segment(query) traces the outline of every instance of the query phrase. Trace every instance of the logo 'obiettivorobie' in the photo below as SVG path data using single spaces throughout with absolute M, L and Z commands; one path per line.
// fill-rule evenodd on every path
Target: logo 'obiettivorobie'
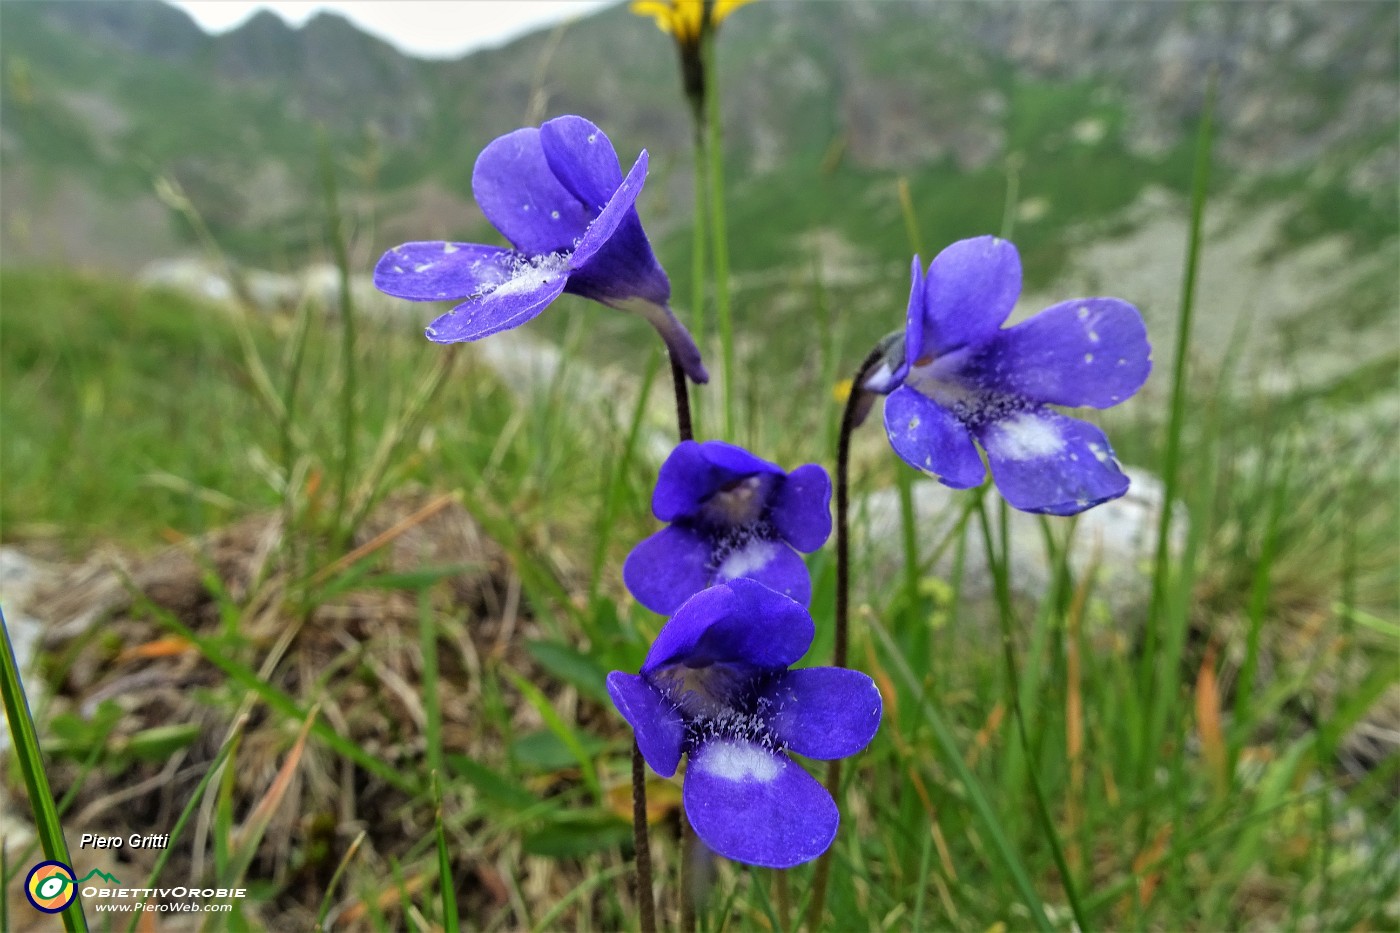
M 96 877 L 111 885 L 121 885 L 120 881 L 114 876 L 94 868 L 81 879 L 76 879 L 73 870 L 67 865 L 58 861 L 44 861 L 33 867 L 27 875 L 25 887 L 26 897 L 34 908 L 42 912 L 53 914 L 66 910 L 75 900 L 80 885 Z

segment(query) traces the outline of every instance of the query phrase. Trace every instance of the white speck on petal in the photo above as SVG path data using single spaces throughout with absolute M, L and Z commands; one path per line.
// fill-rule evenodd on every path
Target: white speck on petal
M 397 265 L 392 267 L 392 271 L 398 274 L 402 274 L 404 270 L 401 266 Z
M 550 282 L 553 277 L 567 270 L 569 255 L 564 253 L 555 253 L 535 258 L 527 262 L 522 262 L 511 271 L 510 277 L 482 294 L 489 294 L 499 297 L 503 297 L 532 291 Z
M 734 782 L 757 781 L 765 784 L 773 781 L 781 771 L 781 765 L 774 755 L 751 743 L 740 741 L 716 741 L 706 744 L 704 753 L 696 763 L 701 770 L 711 776 Z
M 779 545 L 773 541 L 758 539 L 744 547 L 736 549 L 728 555 L 718 568 L 717 573 L 718 580 L 729 580 L 748 577 L 767 566 L 775 555 Z
M 909 420 L 907 428 L 911 431 L 916 430 L 920 426 L 921 422 L 919 417 L 915 416 Z
M 522 205 L 522 210 L 525 211 L 529 211 L 531 206 L 527 203 L 526 203 Z
M 556 220 L 560 218 L 560 212 L 554 209 L 551 213 L 551 218 Z
M 1077 316 L 1082 320 L 1086 320 L 1089 316 L 1090 312 L 1086 306 L 1080 306 L 1077 311 Z
M 1031 414 L 1022 414 L 1005 419 L 996 425 L 989 438 L 990 442 L 989 452 L 1007 460 L 1020 461 L 1044 458 L 1056 453 L 1064 448 L 1065 442 L 1053 425 Z
M 1123 358 L 1120 358 L 1117 363 L 1118 366 L 1126 366 L 1127 360 Z
M 1092 353 L 1086 353 L 1084 357 L 1085 364 L 1090 364 L 1093 362 L 1094 358 Z
M 443 254 L 452 254 L 459 251 L 459 247 L 452 243 L 445 243 L 443 249 Z
M 597 138 L 597 133 L 592 133 L 587 138 L 587 142 L 591 144 L 596 142 Z
M 432 269 L 435 265 L 435 263 L 431 261 L 417 264 L 413 268 L 413 273 L 422 273 Z
M 1108 463 L 1110 458 L 1106 450 L 1099 444 L 1091 442 L 1088 446 L 1090 450 L 1098 461 L 1102 463 Z
M 1088 336 L 1091 342 L 1098 343 L 1100 339 L 1096 331 L 1090 329 L 1088 332 Z

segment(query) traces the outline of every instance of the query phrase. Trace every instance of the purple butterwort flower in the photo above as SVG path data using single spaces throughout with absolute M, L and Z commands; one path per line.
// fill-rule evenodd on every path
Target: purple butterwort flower
M 1101 429 L 1052 410 L 1048 405 L 1110 407 L 1128 398 L 1143 385 L 1151 369 L 1150 348 L 1141 316 L 1135 307 L 1117 298 L 1083 298 L 1059 303 L 1010 328 L 1002 328 L 1021 291 L 1021 265 L 1015 246 L 1004 240 L 986 236 L 954 243 L 933 259 L 925 276 L 915 256 L 902 361 L 885 365 L 864 387 L 889 394 L 885 408 L 885 426 L 892 445 L 902 459 L 954 489 L 981 485 L 986 472 L 972 440 L 985 449 L 995 483 L 1008 503 L 1021 510 L 1068 516 L 1123 495 L 1129 486 Z
M 538 315 L 563 292 L 580 295 L 620 310 L 637 312 L 653 324 L 692 380 L 703 384 L 708 378 L 695 342 L 669 309 L 670 283 L 652 250 L 634 206 L 644 184 L 648 157 L 644 150 L 624 179 L 613 145 L 599 128 L 579 116 L 562 116 L 535 128 L 522 128 L 494 140 L 480 154 L 473 170 L 472 191 L 484 215 L 514 247 L 438 241 L 406 243 L 387 252 L 375 267 L 375 287 L 392 296 L 419 301 L 466 299 L 426 328 L 429 340 L 442 343 L 472 341 L 518 326 Z
M 653 499 L 654 516 L 672 524 L 638 544 L 626 560 L 622 574 L 629 590 L 646 608 L 668 615 L 693 595 L 714 584 L 738 578 L 750 578 L 806 606 L 812 589 L 807 568 L 797 552 L 813 552 L 825 542 L 831 531 L 830 501 L 832 489 L 827 471 L 814 463 L 799 467 L 790 474 L 739 447 L 719 441 L 684 441 L 675 448 L 660 469 Z
M 824 667 L 788 670 L 808 649 L 815 633 L 812 618 L 799 604 L 751 580 L 739 579 L 702 591 L 684 604 L 660 631 L 637 676 L 614 670 L 606 680 L 614 705 L 634 729 L 641 755 L 660 776 L 673 776 L 684 753 L 689 755 L 683 786 L 685 812 L 701 841 L 725 858 L 761 866 L 787 868 L 818 857 L 830 845 L 840 820 L 836 805 L 826 790 L 785 752 L 827 761 L 860 752 L 876 734 L 882 713 L 881 695 L 870 677 L 856 670 Z

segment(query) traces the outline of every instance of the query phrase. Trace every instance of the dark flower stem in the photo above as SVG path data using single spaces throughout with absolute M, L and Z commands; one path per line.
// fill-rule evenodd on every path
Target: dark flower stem
M 680 826 L 679 905 L 681 933 L 688 933 L 696 929 L 696 919 L 697 913 L 695 876 L 698 854 L 696 837 L 682 806 L 679 816 Z
M 656 933 L 655 906 L 652 887 L 652 871 L 645 783 L 646 765 L 638 744 L 634 739 L 632 757 L 633 832 L 636 863 L 635 867 L 640 929 L 643 933 Z M 676 405 L 678 434 L 681 441 L 693 440 L 693 436 L 686 376 L 678 357 L 669 351 Z M 688 892 L 682 891 L 683 902 Z
M 693 440 L 693 432 L 686 374 L 678 358 L 674 352 L 670 352 L 670 357 L 676 406 L 678 435 L 681 441 Z
M 638 744 L 634 739 L 632 757 L 633 810 L 637 897 L 639 908 L 639 926 L 642 933 L 656 933 L 655 905 L 653 896 L 647 808 L 645 785 L 645 763 Z
M 846 667 L 848 648 L 849 587 L 849 464 L 851 439 L 861 420 L 862 384 L 886 354 L 886 348 L 883 342 L 873 349 L 863 361 L 855 374 L 843 413 L 838 440 L 836 471 L 836 560 L 835 635 L 834 666 Z
M 834 666 L 846 667 L 848 651 L 849 585 L 849 464 L 851 439 L 861 420 L 863 384 L 887 352 L 882 341 L 865 358 L 855 374 L 844 409 L 838 437 L 835 492 L 836 498 L 836 570 Z M 815 869 L 812 899 L 808 915 L 808 929 L 820 929 L 831 865 L 832 852 L 829 848 L 821 857 Z M 841 762 L 838 758 L 828 764 L 826 786 L 833 799 L 837 798 L 841 777 Z

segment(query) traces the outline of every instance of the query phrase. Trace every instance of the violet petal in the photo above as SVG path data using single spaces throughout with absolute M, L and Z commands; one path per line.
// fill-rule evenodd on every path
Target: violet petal
M 1017 249 L 1010 242 L 989 235 L 955 242 L 939 253 L 930 265 L 925 283 L 925 327 L 920 342 L 908 341 L 905 359 L 912 365 L 922 357 L 942 355 L 961 347 L 977 345 L 993 336 L 1012 311 L 1021 289 L 1021 267 Z
M 693 530 L 682 526 L 671 525 L 641 541 L 629 554 L 623 566 L 623 579 L 629 591 L 644 607 L 663 615 L 670 615 L 691 596 L 706 588 L 711 583 L 711 573 L 708 567 L 712 551 L 711 542 Z
M 601 211 L 621 185 L 623 179 L 617 154 L 607 135 L 590 121 L 575 115 L 566 115 L 548 121 L 540 126 L 540 140 L 545 158 L 552 173 L 573 196 L 594 212 Z
M 781 536 L 796 549 L 803 552 L 811 552 L 820 548 L 831 534 L 832 524 L 830 505 L 832 493 L 832 483 L 825 469 L 816 464 L 806 464 L 792 471 L 780 484 L 771 505 L 771 520 Z
M 653 497 L 653 513 L 660 520 L 669 521 L 696 516 L 705 501 L 730 483 L 761 473 L 782 475 L 781 468 L 757 457 L 740 447 L 720 441 L 683 441 L 674 449 L 660 469 Z
M 648 156 L 643 150 L 625 178 L 574 245 L 571 266 L 580 277 L 581 295 L 601 301 L 608 297 L 623 299 L 641 294 L 637 289 L 645 283 L 648 292 L 660 286 L 649 280 L 656 275 L 665 283 L 663 301 L 669 298 L 669 282 L 656 259 L 635 210 L 635 203 L 643 188 L 647 172 Z
M 614 671 L 609 674 L 606 681 L 608 692 L 616 708 L 633 728 L 639 748 L 645 760 L 661 777 L 671 777 L 678 767 L 685 737 L 685 724 L 674 704 L 653 688 L 640 676 Z
M 1031 409 L 977 427 L 976 434 L 987 454 L 995 483 L 1007 502 L 1019 510 L 1058 515 L 1071 515 L 1125 494 L 1130 483 L 1119 467 L 1105 436 L 1097 426 L 1045 409 Z
M 1087 298 L 1060 303 L 1019 324 L 997 334 L 966 366 L 967 375 L 994 389 L 1042 403 L 1108 408 L 1128 398 L 1142 386 L 1151 370 L 1150 349 L 1142 317 L 1134 306 L 1115 298 Z
M 682 793 L 686 814 L 699 838 L 718 854 L 735 861 L 773 868 L 788 868 L 816 858 L 830 846 L 839 825 L 839 812 L 827 791 L 799 765 L 785 755 L 740 739 L 713 739 L 690 752 Z
M 726 582 L 742 579 L 754 581 L 806 607 L 810 602 L 811 594 L 810 574 L 802 558 L 783 541 L 758 538 L 730 552 L 715 570 L 715 583 Z
M 909 386 L 903 386 L 890 394 L 886 401 L 884 416 L 886 431 L 896 453 L 909 464 L 952 488 L 972 488 L 980 485 L 985 478 L 985 469 L 977 453 L 968 429 L 948 410 Z
M 741 663 L 765 670 L 781 670 L 802 657 L 810 646 L 814 633 L 812 618 L 803 606 L 759 583 L 740 578 L 721 586 L 713 586 L 698 593 L 679 608 L 658 634 L 641 670 L 643 675 L 665 665 L 684 663 L 694 667 L 715 663 Z
M 876 391 L 889 392 L 900 384 L 914 362 L 927 352 L 924 345 L 927 310 L 927 297 L 925 276 L 920 257 L 916 254 L 913 258 L 911 272 L 911 288 L 907 306 L 904 354 L 904 366 L 892 373 L 888 381 L 880 388 L 872 387 Z
M 850 756 L 864 749 L 878 731 L 882 712 L 882 698 L 873 680 L 863 672 L 842 668 L 821 667 L 788 671 L 778 676 L 764 691 L 760 703 L 767 711 L 765 718 L 769 727 L 786 748 L 805 757 L 828 760 Z
M 544 154 L 538 128 L 522 128 L 495 139 L 484 148 L 475 164 L 472 180 L 473 194 L 484 215 L 509 240 L 522 252 L 533 255 L 571 252 L 576 241 L 583 237 L 594 214 L 561 184 L 550 169 Z
M 482 244 L 431 241 L 405 243 L 386 252 L 374 268 L 373 283 L 378 290 L 395 297 L 418 301 L 453 300 L 472 296 L 509 278 L 511 268 L 522 258 L 510 249 Z
M 440 343 L 450 343 L 476 340 L 521 325 L 539 314 L 563 292 L 568 276 L 564 262 L 547 258 L 533 262 L 522 262 L 510 277 L 490 291 L 465 301 L 432 322 L 425 332 L 429 340 Z

